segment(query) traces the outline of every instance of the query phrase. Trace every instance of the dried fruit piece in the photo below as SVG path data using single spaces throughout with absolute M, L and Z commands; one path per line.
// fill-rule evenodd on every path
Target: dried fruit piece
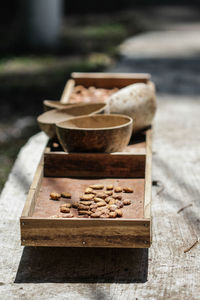
M 123 213 L 121 209 L 116 209 L 115 214 L 116 212 L 118 217 L 122 217 L 123 215 Z
M 94 198 L 94 194 L 85 194 L 81 196 L 80 199 L 83 200 L 88 201 L 93 199 Z
M 73 203 L 72 204 L 73 209 L 74 208 L 78 208 L 79 202 L 75 202 Z
M 112 198 L 109 202 L 109 205 L 111 205 L 115 204 L 117 200 Z
M 66 207 L 62 206 L 60 206 L 60 212 L 65 213 L 69 213 L 70 211 L 70 209 Z
M 129 187 L 124 187 L 123 190 L 123 192 L 128 193 L 133 193 L 133 189 Z
M 71 198 L 71 194 L 68 192 L 62 192 L 61 195 L 63 198 Z
M 90 206 L 81 204 L 78 205 L 78 210 L 89 210 L 90 208 Z
M 104 185 L 100 184 L 95 184 L 88 186 L 93 189 L 97 189 L 97 190 L 105 188 L 104 187 Z
M 113 185 L 111 184 L 106 186 L 106 190 L 113 190 Z
M 127 199 L 125 199 L 124 201 L 123 199 L 123 204 L 126 205 L 130 205 L 131 204 L 131 200 Z
M 50 198 L 53 200 L 59 200 L 59 199 L 61 196 L 61 194 L 55 192 L 51 192 L 53 193 L 50 193 Z
M 78 211 L 79 215 L 90 215 L 93 213 L 91 211 L 81 210 Z
M 114 191 L 117 193 L 123 192 L 121 191 L 123 190 L 122 187 L 118 186 L 119 187 L 115 187 Z
M 99 198 L 105 199 L 107 196 L 104 192 L 100 192 L 96 194 L 96 197 Z
M 117 217 L 117 214 L 115 210 L 114 212 L 110 212 L 109 214 L 109 218 L 113 218 Z
M 115 194 L 111 196 L 115 199 L 121 200 L 122 198 L 122 196 L 121 195 L 117 195 Z
M 93 193 L 93 189 L 89 187 L 85 189 L 85 194 L 89 194 Z
M 113 193 L 113 191 L 105 191 L 105 193 L 107 196 L 111 196 Z

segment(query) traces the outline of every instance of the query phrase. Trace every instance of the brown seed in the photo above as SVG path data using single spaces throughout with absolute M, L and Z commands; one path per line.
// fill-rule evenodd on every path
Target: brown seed
M 89 194 L 93 193 L 93 189 L 89 187 L 85 189 L 85 194 Z
M 109 218 L 113 218 L 117 217 L 117 214 L 115 210 L 114 212 L 110 212 L 109 214 Z
M 96 197 L 99 198 L 105 199 L 107 196 L 104 192 L 100 192 L 96 194 Z
M 95 212 L 91 214 L 91 217 L 94 218 L 99 218 L 101 214 L 101 212 Z
M 128 193 L 133 193 L 133 189 L 129 187 L 124 187 L 123 190 L 123 192 Z
M 93 204 L 95 202 L 91 201 L 80 201 L 80 204 L 87 205 L 89 206 Z
M 124 201 L 123 199 L 123 204 L 126 205 L 130 205 L 131 204 L 131 200 L 127 199 L 125 199 Z
M 113 205 L 108 205 L 108 209 L 111 211 L 115 211 L 118 207 L 116 205 L 112 204 Z
M 100 202 L 105 201 L 101 198 L 95 197 L 94 200 L 96 202 Z
M 73 209 L 74 208 L 78 208 L 79 202 L 75 202 L 73 203 L 72 204 Z
M 66 207 L 61 206 L 60 208 L 60 212 L 65 213 L 69 213 L 70 211 L 70 209 Z
M 63 214 L 62 217 L 65 218 L 73 218 L 75 216 L 71 213 L 69 214 Z
M 117 200 L 116 199 L 112 199 L 109 201 L 109 205 L 111 205 L 115 204 Z
M 97 190 L 105 188 L 104 187 L 104 185 L 100 184 L 96 184 L 88 186 L 93 189 L 97 189 Z
M 80 199 L 86 201 L 92 200 L 94 197 L 94 195 L 92 194 L 85 194 L 81 196 Z
M 63 207 L 70 208 L 72 207 L 71 203 L 66 203 L 64 204 L 63 204 L 59 207 Z
M 117 208 L 121 208 L 125 205 L 122 204 L 124 203 L 122 202 L 118 200 L 117 200 L 115 204 L 117 207 Z
M 121 191 L 123 190 L 122 187 L 118 186 L 119 187 L 115 187 L 114 191 L 117 193 L 123 192 Z
M 104 201 L 100 202 L 99 202 L 96 204 L 98 208 L 99 207 L 106 206 L 106 202 Z
M 118 194 L 114 194 L 112 197 L 115 199 L 121 200 L 122 198 L 122 196 Z
M 71 198 L 71 194 L 68 192 L 62 192 L 61 195 L 63 198 Z
M 90 215 L 93 213 L 91 211 L 81 210 L 78 211 L 79 215 Z
M 113 185 L 111 184 L 106 186 L 106 190 L 113 190 Z
M 116 212 L 118 217 L 122 217 L 123 215 L 123 213 L 121 209 L 118 209 L 114 212 Z
M 90 208 L 90 206 L 81 204 L 78 205 L 78 210 L 89 210 Z
M 109 196 L 112 196 L 113 192 L 114 191 L 105 191 L 105 194 Z
M 61 194 L 54 192 L 53 191 L 50 195 L 50 198 L 53 200 L 59 200 L 59 199 L 61 196 Z

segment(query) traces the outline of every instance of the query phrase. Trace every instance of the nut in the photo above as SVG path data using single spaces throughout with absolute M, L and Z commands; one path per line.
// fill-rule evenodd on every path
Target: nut
M 106 186 L 106 190 L 113 190 L 113 185 L 111 184 Z
M 101 214 L 101 212 L 95 212 L 90 215 L 92 218 L 99 218 Z
M 131 200 L 127 199 L 125 199 L 124 201 L 123 199 L 123 204 L 126 205 L 130 205 L 131 204 Z
M 71 198 L 71 194 L 68 192 L 62 192 L 61 195 L 63 198 Z
M 115 210 L 114 212 L 110 212 L 109 214 L 109 218 L 113 218 L 117 217 L 117 214 Z
M 80 204 L 87 205 L 91 206 L 89 205 L 93 204 L 93 201 L 80 201 Z
M 109 216 L 109 214 L 106 214 L 104 213 L 100 215 L 100 218 L 108 218 Z
M 116 209 L 116 211 L 114 212 L 116 212 L 118 217 L 122 217 L 123 215 L 123 213 L 121 209 Z
M 96 202 L 100 202 L 105 201 L 101 198 L 95 197 L 94 200 Z
M 115 199 L 121 200 L 122 198 L 122 196 L 120 195 L 115 195 L 115 193 L 112 197 Z
M 64 214 L 63 213 L 62 218 L 73 218 L 75 216 L 71 213 L 69 214 Z
M 78 205 L 78 210 L 89 210 L 90 208 L 90 206 L 81 204 Z
M 72 202 L 72 207 L 74 208 L 78 208 L 79 203 L 78 202 L 74 202 L 73 204 Z
M 113 192 L 111 191 L 105 191 L 105 194 L 109 196 L 112 196 Z
M 85 189 L 85 194 L 89 194 L 93 193 L 93 189 L 89 187 Z
M 117 200 L 116 200 L 112 198 L 109 202 L 109 205 L 111 205 L 115 204 Z
M 115 187 L 114 191 L 117 193 L 123 192 L 121 191 L 123 190 L 122 187 L 118 186 L 119 187 Z
M 118 207 L 116 205 L 112 204 L 113 205 L 108 205 L 108 209 L 111 211 L 115 211 Z
M 96 194 L 96 197 L 99 198 L 105 199 L 107 196 L 104 192 L 100 192 Z
M 50 193 L 50 198 L 53 200 L 59 200 L 59 199 L 61 196 L 61 194 L 55 192 L 51 192 L 53 193 Z
M 98 208 L 99 207 L 106 206 L 106 202 L 104 201 L 100 202 L 99 202 L 96 204 Z
M 100 184 L 96 184 L 88 186 L 93 189 L 97 189 L 97 190 L 105 188 L 104 187 L 104 185 Z
M 133 189 L 129 187 L 124 187 L 123 190 L 123 192 L 128 193 L 133 193 Z
M 71 203 L 66 203 L 64 204 L 63 204 L 59 207 L 63 207 L 70 208 L 72 207 Z
M 115 203 L 117 207 L 118 208 L 122 208 L 124 206 L 122 202 L 118 200 L 117 199 Z
M 91 211 L 81 210 L 78 211 L 79 215 L 90 215 L 93 213 Z
M 94 197 L 94 195 L 92 194 L 85 194 L 81 196 L 80 199 L 83 200 L 88 201 L 93 199 Z
M 65 213 L 69 213 L 70 211 L 70 209 L 66 207 L 60 206 L 60 212 Z

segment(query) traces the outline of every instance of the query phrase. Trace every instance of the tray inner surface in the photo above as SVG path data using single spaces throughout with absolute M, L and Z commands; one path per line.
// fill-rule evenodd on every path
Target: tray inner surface
M 116 186 L 121 186 L 123 187 L 128 186 L 134 189 L 134 193 L 122 193 L 123 199 L 129 199 L 133 202 L 131 205 L 123 207 L 123 219 L 139 219 L 144 217 L 144 213 L 143 209 L 144 203 L 144 187 L 145 181 L 143 177 L 138 179 L 134 178 L 123 179 L 115 178 L 87 179 L 73 178 L 43 177 L 41 184 L 40 189 L 32 216 L 35 217 L 48 218 L 54 215 L 60 214 L 60 205 L 67 202 L 74 202 L 79 201 L 80 197 L 83 193 L 86 187 L 88 187 L 90 184 L 101 183 L 105 185 L 108 184 L 112 184 Z M 69 192 L 73 195 L 71 199 L 66 199 L 62 198 L 58 201 L 50 200 L 49 196 L 51 192 Z M 76 218 L 77 216 L 77 210 L 72 208 L 71 210 Z

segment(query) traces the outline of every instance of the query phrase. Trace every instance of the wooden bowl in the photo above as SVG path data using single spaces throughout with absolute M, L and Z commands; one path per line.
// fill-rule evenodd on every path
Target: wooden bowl
M 101 103 L 93 103 L 89 104 L 85 104 L 69 105 L 67 108 L 59 110 L 56 109 L 48 111 L 40 115 L 37 119 L 39 125 L 42 131 L 43 131 L 51 138 L 52 138 L 57 135 L 56 134 L 55 124 L 78 116 L 89 115 L 101 113 L 105 113 L 104 112 L 106 105 L 107 104 Z
M 122 151 L 128 144 L 130 140 L 132 132 L 132 127 L 133 121 L 130 117 L 123 115 L 111 114 L 113 115 L 98 115 L 78 117 L 56 124 L 56 130 L 58 138 L 65 152 L 118 152 Z
M 61 103 L 60 101 L 50 100 L 44 100 L 43 103 L 44 112 L 54 109 L 64 109 L 69 107 L 70 106 L 76 105 L 79 104 L 83 104 L 81 103 Z

